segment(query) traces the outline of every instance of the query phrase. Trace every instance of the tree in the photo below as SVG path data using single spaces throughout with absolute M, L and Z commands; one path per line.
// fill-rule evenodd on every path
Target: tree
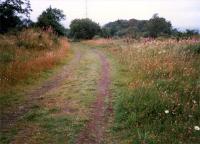
M 111 30 L 108 28 L 103 27 L 101 31 L 101 36 L 105 38 L 108 38 L 112 36 L 111 34 Z
M 186 34 L 185 32 L 186 37 L 187 37 L 191 38 L 192 36 L 197 35 L 199 34 L 198 30 L 192 29 L 186 29 Z
M 38 21 L 36 25 L 44 29 L 48 29 L 50 27 L 59 35 L 66 35 L 66 29 L 60 24 L 61 20 L 64 20 L 65 19 L 65 15 L 64 15 L 62 10 L 54 8 L 51 8 L 51 6 L 48 8 L 39 16 Z
M 149 21 L 147 25 L 147 28 L 149 35 L 150 36 L 154 38 L 155 38 L 162 35 L 170 35 L 171 33 L 172 27 L 171 22 L 167 21 L 165 20 L 167 19 L 158 16 L 158 14 L 154 14 L 152 18 Z
M 10 29 L 19 28 L 23 26 L 23 21 L 28 21 L 31 10 L 30 1 L 28 0 L 5 0 L 0 2 L 0 33 L 5 33 L 9 31 Z
M 70 36 L 74 38 L 75 39 L 92 39 L 95 35 L 99 34 L 100 30 L 100 26 L 98 24 L 87 18 L 85 19 L 76 19 L 71 22 L 70 27 Z
M 143 36 L 144 34 L 147 30 L 146 31 L 146 26 L 148 21 L 146 20 L 139 20 L 135 19 L 131 19 L 129 20 L 119 20 L 112 22 L 110 22 L 103 26 L 102 32 L 104 37 L 109 36 L 118 36 L 120 37 L 127 36 L 131 37 L 136 38 L 139 36 Z

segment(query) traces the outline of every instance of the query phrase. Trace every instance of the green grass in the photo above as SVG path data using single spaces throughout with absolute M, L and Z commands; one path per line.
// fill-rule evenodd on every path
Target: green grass
M 12 87 L 9 87 L 5 89 L 1 89 L 0 96 L 0 111 L 1 109 L 0 117 L 3 115 L 5 115 L 10 112 L 14 111 L 20 107 L 18 106 L 22 106 L 25 105 L 25 102 L 27 98 L 25 94 L 30 90 L 34 89 L 38 87 L 43 84 L 44 80 L 45 81 L 60 71 L 63 65 L 67 64 L 73 56 L 72 51 L 70 51 L 70 55 L 59 62 L 57 65 L 50 69 L 42 71 L 38 75 L 34 75 L 30 76 L 26 79 L 25 79 L 16 85 Z M 15 135 L 19 132 L 21 128 L 20 124 L 5 132 L 0 132 L 0 143 L 4 144 L 9 143 L 11 142 Z
M 11 129 L 8 133 L 3 133 L 1 139 L 2 143 L 8 143 L 12 141 L 16 143 L 24 142 L 31 143 L 70 143 L 74 143 L 80 131 L 85 125 L 89 119 L 89 114 L 91 110 L 91 104 L 95 101 L 96 97 L 96 88 L 100 73 L 100 63 L 96 60 L 97 56 L 94 51 L 87 46 L 79 43 L 73 43 L 71 48 L 75 51 L 77 50 L 81 52 L 81 60 L 77 64 L 72 66 L 73 67 L 69 77 L 66 78 L 61 86 L 55 90 L 48 93 L 44 95 L 42 99 L 38 103 L 38 104 L 32 107 L 29 112 L 25 114 L 21 120 L 17 122 L 17 124 L 15 127 L 15 132 L 14 134 Z M 51 74 L 47 76 L 48 78 Z M 24 132 L 29 131 L 26 133 Z
M 43 100 L 44 105 L 43 107 L 35 111 L 30 112 L 25 116 L 25 120 L 33 122 L 37 125 L 39 125 L 47 135 L 41 143 L 74 143 L 77 136 L 80 131 L 85 125 L 89 118 L 90 106 L 94 101 L 96 97 L 96 84 L 98 80 L 99 76 L 99 71 L 100 63 L 95 61 L 96 57 L 91 50 L 85 49 L 85 50 L 81 48 L 82 54 L 82 58 L 79 64 L 75 68 L 73 72 L 68 79 L 66 79 L 64 83 L 60 88 L 53 92 L 46 95 L 44 101 Z M 77 48 L 80 49 L 80 45 L 74 44 L 73 48 Z M 53 100 L 54 101 L 52 105 L 47 107 L 48 103 Z
M 72 57 L 72 53 L 70 56 L 65 58 L 52 68 L 47 70 L 45 70 L 36 75 L 31 75 L 27 78 L 22 81 L 20 81 L 17 85 L 10 87 L 2 87 L 0 93 L 0 100 L 1 114 L 5 112 L 10 112 L 8 111 L 14 109 L 25 101 L 26 97 L 25 98 L 25 93 L 32 89 L 41 85 L 45 80 L 49 78 L 55 74 L 60 70 L 62 66 L 68 63 Z
M 163 46 L 158 42 L 155 49 L 152 44 L 148 45 L 149 49 L 145 48 L 139 44 L 139 48 L 144 48 L 142 52 L 132 46 L 123 45 L 119 41 L 117 44 L 111 47 L 116 47 L 114 55 L 107 45 L 103 45 L 96 46 L 80 43 L 72 43 L 72 49 L 81 51 L 82 57 L 79 64 L 75 66 L 72 74 L 64 82 L 61 87 L 52 92 L 45 95 L 38 105 L 35 105 L 9 133 L 3 134 L 1 139 L 3 143 L 8 143 L 13 139 L 19 143 L 25 139 L 25 142 L 40 143 L 74 143 L 77 136 L 80 131 L 89 119 L 90 106 L 96 97 L 96 86 L 99 79 L 100 71 L 100 63 L 96 60 L 97 56 L 91 48 L 97 48 L 107 53 L 110 60 L 111 68 L 111 80 L 112 78 L 111 90 L 113 98 L 113 117 L 108 118 L 110 129 L 107 129 L 106 138 L 106 143 L 115 143 L 124 144 L 131 143 L 135 144 L 146 143 L 154 144 L 161 143 L 171 143 L 175 144 L 184 143 L 192 143 L 196 144 L 200 143 L 200 131 L 195 130 L 193 126 L 200 126 L 200 79 L 199 75 L 200 69 L 199 63 L 200 61 L 198 53 L 190 52 L 185 53 L 184 47 L 188 45 L 178 45 L 161 43 L 165 45 Z M 15 100 L 17 104 L 22 101 L 12 98 L 4 100 L 5 106 Z M 19 134 L 24 131 L 34 131 L 30 134 L 28 133 Z M 44 76 L 48 77 L 52 74 L 48 72 Z M 193 45 L 187 47 L 193 50 Z M 126 47 L 130 48 L 127 51 Z M 161 51 L 161 54 L 157 54 Z
M 73 142 L 75 138 L 74 136 L 80 129 L 83 125 L 84 120 L 83 122 L 78 116 L 71 116 L 67 115 L 59 116 L 53 116 L 52 114 L 59 112 L 59 110 L 54 111 L 56 110 L 54 108 L 53 112 L 50 108 L 50 110 L 42 108 L 36 108 L 38 109 L 34 109 L 25 115 L 24 120 L 28 121 L 26 122 L 34 123 L 40 126 L 40 128 L 44 131 L 45 131 L 46 136 L 42 136 L 46 138 L 42 140 L 44 144 L 45 143 L 64 143 L 68 142 L 71 143 Z
M 169 79 L 167 69 L 158 69 L 154 68 L 149 71 L 143 69 L 141 63 L 138 67 L 137 62 L 140 57 L 137 57 L 136 61 L 130 65 L 134 68 L 130 69 L 129 61 L 118 63 L 120 58 L 117 54 L 111 56 L 114 60 L 113 64 L 114 68 L 113 76 L 112 91 L 114 98 L 114 119 L 112 125 L 112 134 L 114 141 L 121 144 L 128 143 L 138 144 L 143 143 L 150 143 L 154 144 L 161 143 L 192 143 L 196 144 L 200 142 L 200 131 L 195 130 L 193 126 L 200 126 L 200 108 L 199 104 L 200 100 L 199 77 L 198 72 L 200 72 L 199 65 L 199 57 L 198 55 L 185 60 L 190 62 L 190 66 L 195 72 L 185 75 L 181 65 L 175 65 L 175 69 L 173 72 L 173 78 Z M 149 55 L 149 60 L 157 58 Z M 127 54 L 123 59 L 129 58 Z M 185 66 L 187 70 L 188 65 Z
M 1 132 L 0 135 L 0 144 L 6 144 L 10 143 L 10 142 L 15 135 L 16 135 L 19 130 L 19 129 L 15 127 L 16 128 L 12 128 L 10 131 L 9 129 L 9 133 L 6 133 L 4 132 L 5 133 Z
M 131 74 L 125 70 L 122 65 L 117 74 L 113 83 L 113 92 L 115 97 L 114 104 L 114 114 L 115 116 L 113 124 L 113 135 L 118 142 L 125 143 L 138 143 L 138 144 L 143 142 L 148 143 L 181 143 L 179 142 L 188 143 L 199 143 L 199 132 L 194 130 L 194 125 L 199 125 L 200 118 L 199 107 L 193 111 L 186 109 L 186 106 L 188 101 L 187 97 L 191 99 L 190 104 L 188 105 L 189 109 L 195 105 L 191 101 L 193 100 L 199 101 L 199 92 L 195 91 L 188 95 L 188 93 L 184 93 L 183 91 L 185 84 L 180 85 L 180 84 L 174 82 L 170 82 L 170 83 L 165 80 L 157 80 L 155 84 L 147 87 L 142 86 L 137 88 L 133 89 L 128 88 L 128 85 L 131 81 Z M 174 100 L 170 101 L 170 96 L 173 97 L 174 92 L 182 93 L 181 99 L 178 105 Z M 165 94 L 166 99 L 160 96 L 160 91 L 166 91 L 166 96 Z M 165 114 L 165 110 L 169 110 L 169 114 Z

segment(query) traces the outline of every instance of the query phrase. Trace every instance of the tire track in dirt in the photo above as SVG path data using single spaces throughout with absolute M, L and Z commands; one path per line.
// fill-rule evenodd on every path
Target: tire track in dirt
M 79 51 L 77 51 L 74 58 L 72 59 L 70 63 L 66 65 L 54 76 L 53 77 L 42 84 L 42 86 L 38 87 L 38 88 L 28 92 L 29 93 L 25 94 L 27 96 L 27 100 L 25 101 L 25 105 L 19 106 L 19 108 L 15 111 L 8 114 L 3 115 L 0 120 L 0 124 L 1 131 L 5 131 L 14 125 L 17 121 L 18 120 L 26 113 L 36 104 L 43 98 L 42 96 L 48 92 L 49 92 L 59 87 L 62 83 L 66 77 L 69 77 L 76 67 L 80 61 L 81 57 L 81 52 Z
M 106 97 L 110 98 L 109 99 L 110 102 L 111 100 L 111 96 L 109 92 L 110 78 L 110 66 L 108 61 L 105 55 L 99 51 L 96 50 L 95 52 L 99 57 L 101 64 L 101 73 L 99 82 L 97 88 L 97 96 L 96 100 L 93 104 L 89 122 L 88 123 L 84 129 L 80 134 L 76 142 L 78 144 L 100 144 L 102 143 L 104 139 L 106 123 L 105 124 L 106 118 L 106 110 L 107 112 L 110 108 L 110 106 L 108 107 L 106 106 L 105 101 Z

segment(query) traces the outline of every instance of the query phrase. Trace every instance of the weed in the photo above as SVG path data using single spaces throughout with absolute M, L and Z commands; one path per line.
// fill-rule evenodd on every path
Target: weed
M 21 81 L 26 79 L 31 76 L 36 75 L 42 71 L 50 69 L 62 59 L 66 56 L 68 49 L 69 46 L 66 39 L 59 39 L 55 36 L 49 32 L 43 32 L 38 30 L 38 31 L 32 29 L 28 29 L 28 30 L 23 31 L 16 36 L 1 36 L 0 43 L 0 76 L 1 86 L 4 86 L 15 85 Z
M 119 40 L 113 41 L 113 45 L 107 50 L 120 62 L 118 70 L 119 74 L 115 76 L 114 84 L 115 106 L 114 112 L 115 118 L 113 126 L 114 133 L 118 136 L 121 141 L 125 141 L 131 143 L 196 143 L 200 142 L 199 135 L 199 131 L 195 130 L 194 127 L 200 125 L 199 109 L 200 99 L 199 78 L 200 68 L 198 64 L 200 62 L 200 58 L 198 54 L 199 41 L 188 40 L 184 40 L 177 42 L 175 40 L 165 39 L 166 40 L 136 41 L 129 43 Z

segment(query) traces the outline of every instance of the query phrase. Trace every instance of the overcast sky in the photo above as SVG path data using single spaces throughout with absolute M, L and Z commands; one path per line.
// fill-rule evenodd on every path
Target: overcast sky
M 88 6 L 88 18 L 92 19 L 101 25 L 103 25 L 108 22 L 113 21 L 120 19 L 129 19 L 134 18 L 142 20 L 143 19 L 147 20 L 147 19 L 151 18 L 154 13 L 159 13 L 159 16 L 165 17 L 166 19 L 171 21 L 174 27 L 181 28 L 195 28 L 200 30 L 200 0 L 88 0 L 87 8 Z M 68 27 L 71 21 L 76 18 L 86 18 L 86 9 L 85 0 L 30 0 L 33 11 L 31 14 L 31 20 L 36 21 L 40 13 L 51 5 L 54 8 L 58 8 L 63 10 L 66 16 L 66 20 L 62 22 L 64 26 Z

